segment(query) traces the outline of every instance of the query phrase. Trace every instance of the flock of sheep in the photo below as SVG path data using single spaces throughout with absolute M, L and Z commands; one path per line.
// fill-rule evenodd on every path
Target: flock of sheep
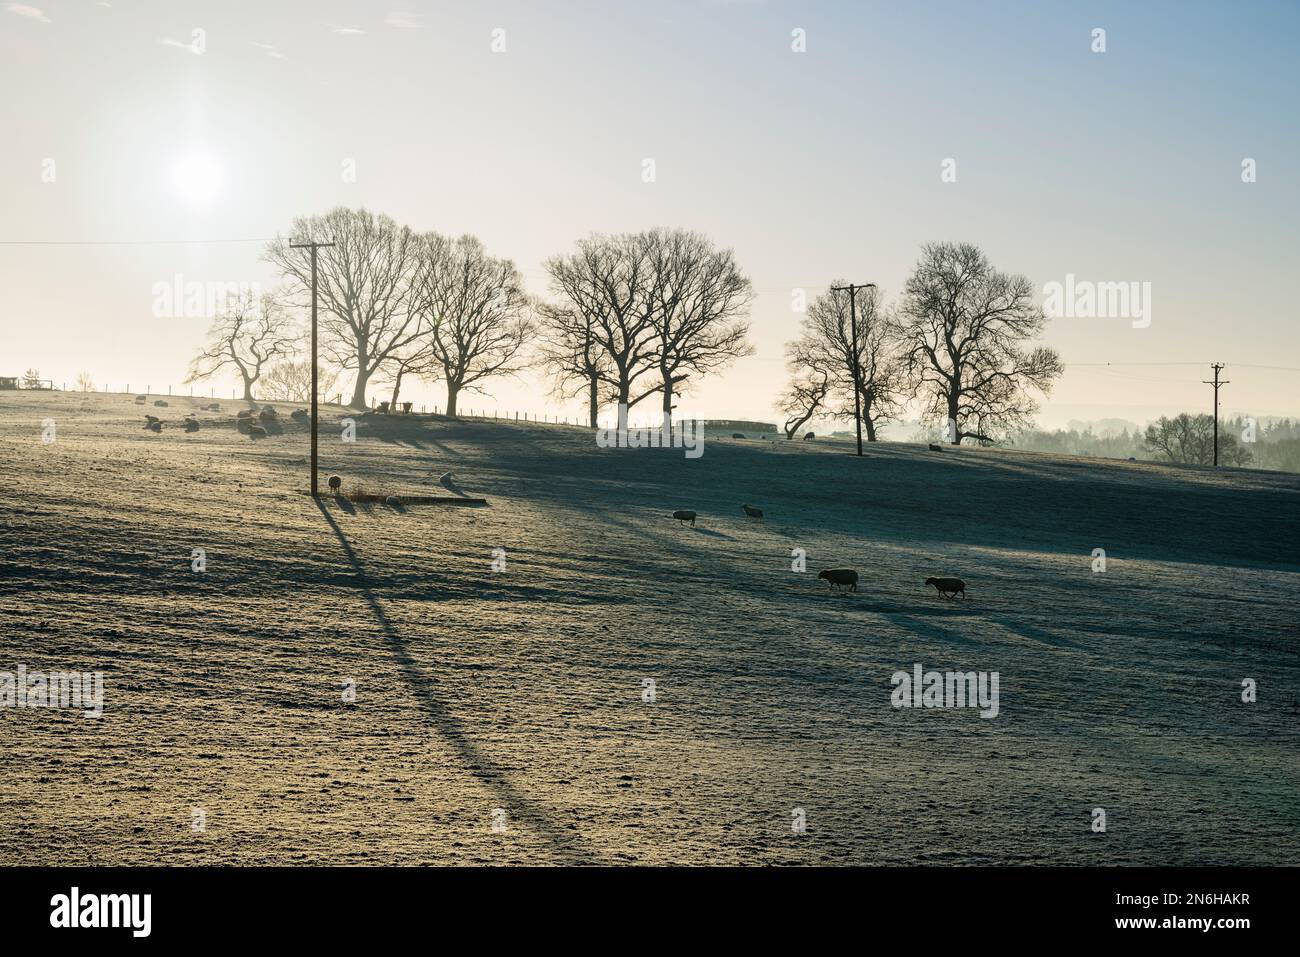
M 279 413 L 274 407 L 267 405 L 259 409 L 254 408 L 239 410 L 235 423 L 238 431 L 252 439 L 265 438 L 278 427 Z M 157 433 L 162 433 L 164 423 L 159 417 L 146 413 L 144 429 Z M 193 414 L 187 414 L 184 418 L 182 425 L 185 432 L 195 432 L 200 430 L 200 423 Z M 309 417 L 305 410 L 296 409 L 289 415 L 296 421 L 306 421 Z M 201 411 L 221 411 L 221 406 L 219 402 L 199 406 Z M 168 407 L 169 403 L 165 400 L 159 399 L 153 403 L 155 407 Z M 140 395 L 135 398 L 136 404 L 141 405 L 147 401 L 147 396 Z
M 831 587 L 838 589 L 845 587 L 850 591 L 856 592 L 859 576 L 855 569 L 823 569 L 818 576 L 818 580 L 826 580 Z M 964 581 L 958 578 L 942 577 L 930 577 L 925 580 L 925 586 L 933 585 L 941 597 L 955 598 L 959 593 L 964 600 L 966 596 Z M 672 517 L 682 524 L 689 524 L 695 528 L 697 516 L 695 510 L 675 510 Z M 746 517 L 762 519 L 764 513 L 760 508 L 744 503 L 741 507 Z

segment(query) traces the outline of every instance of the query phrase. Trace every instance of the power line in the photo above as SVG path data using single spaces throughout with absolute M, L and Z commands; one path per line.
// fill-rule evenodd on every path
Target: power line
M 78 240 L 64 241 L 8 240 L 0 241 L 1 246 L 105 246 L 217 244 L 260 243 L 271 241 L 279 237 L 266 237 L 260 238 L 226 239 L 178 239 L 156 240 Z

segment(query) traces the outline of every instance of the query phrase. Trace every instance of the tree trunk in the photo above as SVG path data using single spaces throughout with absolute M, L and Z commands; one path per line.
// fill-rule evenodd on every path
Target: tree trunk
M 945 425 L 945 434 L 952 446 L 961 444 L 962 434 L 957 423 L 958 399 L 955 389 L 948 399 L 948 421 Z
M 596 375 L 592 374 L 589 379 L 589 427 L 593 429 L 598 428 L 598 381 Z
M 663 414 L 662 431 L 665 436 L 670 436 L 672 429 L 672 412 L 673 384 L 670 376 L 664 374 L 663 402 L 662 406 L 663 410 Z
M 249 377 L 247 374 L 243 374 L 243 381 L 244 391 L 243 400 L 252 404 L 254 400 L 252 389 L 255 380 Z
M 390 403 L 390 409 L 396 412 L 403 373 L 403 368 L 399 364 L 394 382 Z
M 446 416 L 457 416 L 457 402 L 460 385 L 448 380 L 447 385 L 447 399 Z
M 351 408 L 363 409 L 367 408 L 366 393 L 366 388 L 368 384 L 368 373 L 359 369 L 350 404 Z

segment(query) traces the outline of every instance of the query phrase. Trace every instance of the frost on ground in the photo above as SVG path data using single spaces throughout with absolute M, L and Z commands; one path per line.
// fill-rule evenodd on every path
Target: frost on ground
M 0 864 L 293 863 L 977 863 L 1262 864 L 1300 860 L 1300 767 L 1296 604 L 1300 596 L 1300 477 L 884 444 L 857 461 L 843 444 L 709 440 L 697 461 L 676 450 L 603 450 L 580 428 L 360 417 L 355 445 L 340 442 L 336 407 L 325 414 L 321 467 L 376 492 L 439 494 L 443 471 L 489 508 L 360 505 L 306 497 L 307 430 L 281 406 L 283 434 L 254 441 L 236 432 L 232 402 L 188 435 L 178 425 L 200 400 L 172 399 L 162 434 L 148 432 L 130 396 L 0 394 L 0 465 L 8 485 L 0 518 L 0 670 L 104 671 L 104 716 L 43 709 L 0 709 Z M 925 669 L 999 672 L 1001 713 L 891 707 L 892 673 Z M 834 594 L 816 572 L 829 566 L 859 570 L 858 594 Z M 964 578 L 970 598 L 945 601 L 922 582 L 940 574 Z M 670 518 L 681 507 L 700 513 L 695 529 Z M 1258 701 L 1242 703 L 1243 678 L 1258 682 Z M 807 573 L 791 571 L 794 548 L 807 551 Z M 206 572 L 191 571 L 192 548 L 206 550 Z M 1092 549 L 1106 549 L 1106 572 L 1092 572 Z M 1093 808 L 1106 809 L 1106 832 L 1093 832 Z M 55 420 L 56 441 L 41 442 L 42 420 Z M 765 510 L 761 521 L 741 514 L 746 501 Z

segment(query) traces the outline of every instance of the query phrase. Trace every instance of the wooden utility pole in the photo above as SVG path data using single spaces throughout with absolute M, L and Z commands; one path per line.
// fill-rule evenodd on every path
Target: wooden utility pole
M 852 344 L 851 345 L 851 358 L 855 407 L 855 420 L 858 456 L 863 455 L 862 442 L 860 395 L 860 375 L 858 357 L 859 346 L 856 319 L 856 289 L 876 288 L 876 284 L 872 283 L 865 284 L 853 284 L 843 287 L 831 287 L 832 291 L 849 291 L 850 295 Z
M 1218 433 L 1219 413 L 1219 388 L 1223 385 L 1229 384 L 1229 380 L 1220 381 L 1219 375 L 1224 365 L 1216 362 L 1211 365 L 1214 372 L 1214 381 L 1203 380 L 1203 384 L 1210 384 L 1214 386 L 1213 441 L 1213 464 L 1217 467 L 1219 463 L 1219 437 Z
M 309 248 L 311 260 L 311 429 L 310 456 L 310 493 L 313 498 L 318 497 L 318 393 L 317 348 L 318 339 L 317 324 L 317 249 L 325 247 L 332 247 L 333 243 L 309 241 L 301 243 L 290 243 L 290 248 Z

